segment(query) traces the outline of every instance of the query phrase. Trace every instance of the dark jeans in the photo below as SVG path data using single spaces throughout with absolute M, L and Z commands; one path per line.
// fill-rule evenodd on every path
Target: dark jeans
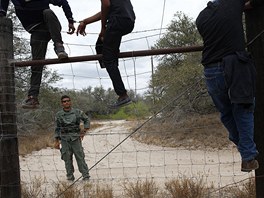
M 30 32 L 31 34 L 30 44 L 31 46 L 32 60 L 41 60 L 45 59 L 48 43 L 51 39 L 54 43 L 64 43 L 62 42 L 61 33 L 61 25 L 57 17 L 53 11 L 49 9 L 47 9 L 43 11 L 43 13 L 44 23 L 42 23 L 36 27 Z M 30 88 L 28 92 L 28 96 L 36 96 L 36 98 L 39 94 L 40 86 L 42 77 L 42 73 L 44 65 L 36 65 L 38 66 L 33 66 L 31 67 L 31 71 Z
M 118 68 L 118 61 L 119 49 L 121 42 L 122 36 L 123 36 L 129 33 L 133 30 L 134 26 L 134 22 L 129 19 L 125 18 L 113 17 L 108 20 L 106 31 L 104 37 L 103 48 L 102 52 L 103 58 L 103 62 L 110 77 L 112 81 L 114 89 L 117 95 L 121 95 L 126 93 L 126 88 L 125 90 L 124 84 L 121 77 L 120 72 Z
M 230 91 L 226 85 L 223 68 L 221 66 L 217 67 L 205 68 L 204 73 L 206 80 L 207 88 L 210 95 L 216 107 L 221 113 L 221 120 L 224 125 L 227 129 L 229 133 L 229 138 L 237 147 L 243 160 L 247 161 L 255 158 L 258 153 L 256 146 L 254 142 L 254 104 L 243 104 L 231 103 L 228 92 Z

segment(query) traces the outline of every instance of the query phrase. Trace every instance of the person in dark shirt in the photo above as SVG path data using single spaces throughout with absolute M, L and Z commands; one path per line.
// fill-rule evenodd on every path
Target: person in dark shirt
M 31 35 L 30 41 L 32 57 L 33 60 L 38 60 L 45 59 L 45 54 L 46 56 L 48 42 L 52 40 L 54 44 L 54 49 L 59 59 L 63 59 L 68 58 L 68 54 L 65 51 L 63 44 L 61 33 L 61 25 L 57 17 L 54 12 L 50 9 L 49 4 L 53 4 L 62 8 L 69 23 L 69 34 L 73 34 L 75 30 L 74 25 L 74 21 L 72 15 L 71 9 L 69 5 L 67 0 L 42 0 L 38 1 L 32 0 L 11 0 L 14 5 L 16 14 L 22 25 Z M 44 65 L 39 65 L 37 66 L 32 66 L 31 71 L 30 88 L 28 91 L 28 98 L 23 101 L 22 108 L 37 108 L 39 104 L 38 98 Z M 9 0 L 0 0 L 0 16 L 6 16 Z
M 105 67 L 112 81 L 115 92 L 119 96 L 116 103 L 110 107 L 115 108 L 129 104 L 131 101 L 130 97 L 128 96 L 118 68 L 118 61 L 119 49 L 121 42 L 122 36 L 126 35 L 132 31 L 134 27 L 135 18 L 135 14 L 130 0 L 101 0 L 101 11 L 96 14 L 81 21 L 77 29 L 77 34 L 86 35 L 85 31 L 86 25 L 97 21 L 101 20 L 101 31 L 97 42 L 102 44 L 102 56 L 103 56 L 101 65 Z
M 243 12 L 245 8 L 259 3 L 255 1 L 249 2 L 246 0 L 213 0 L 208 3 L 206 8 L 201 11 L 196 20 L 196 24 L 199 32 L 202 37 L 204 44 L 201 61 L 204 66 L 204 73 L 206 80 L 207 89 L 216 107 L 219 111 L 221 115 L 221 121 L 227 129 L 229 133 L 229 138 L 237 147 L 242 159 L 241 167 L 241 171 L 249 172 L 258 168 L 259 166 L 258 162 L 255 158 L 258 154 L 254 140 L 254 111 L 255 89 L 255 81 L 256 73 L 253 61 L 246 49 L 242 19 Z

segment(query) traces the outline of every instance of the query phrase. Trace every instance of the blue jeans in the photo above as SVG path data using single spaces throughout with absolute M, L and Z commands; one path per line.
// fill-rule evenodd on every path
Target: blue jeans
M 228 93 L 228 88 L 225 81 L 223 68 L 220 66 L 209 68 L 204 68 L 204 74 L 206 79 L 206 83 L 208 91 L 216 107 L 221 115 L 221 121 L 229 132 L 229 139 L 236 145 L 241 156 L 243 161 L 247 161 L 253 159 L 257 156 L 258 152 L 255 145 L 254 140 L 254 104 L 243 104 L 231 103 Z

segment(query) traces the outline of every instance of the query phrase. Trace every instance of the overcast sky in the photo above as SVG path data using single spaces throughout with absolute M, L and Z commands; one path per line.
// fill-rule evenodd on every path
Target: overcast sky
M 166 28 L 177 11 L 181 11 L 190 17 L 194 19 L 205 6 L 208 0 L 131 0 L 136 16 L 136 20 L 135 27 L 132 33 L 123 37 L 120 52 L 131 51 L 144 50 L 148 49 L 155 44 L 155 41 L 159 39 L 163 30 L 161 32 L 160 28 Z M 58 82 L 55 86 L 80 90 L 89 86 L 93 87 L 102 85 L 105 88 L 112 88 L 112 84 L 105 69 L 100 68 L 96 61 L 92 62 L 87 62 L 67 64 L 49 65 L 48 67 L 57 71 L 64 79 Z M 88 33 L 84 38 L 83 36 L 69 35 L 66 34 L 68 24 L 65 16 L 61 8 L 55 6 L 51 6 L 52 10 L 56 13 L 62 25 L 62 36 L 65 43 L 66 50 L 69 56 L 77 56 L 90 55 L 94 54 L 94 47 L 100 28 L 100 24 L 99 22 L 86 26 L 86 32 Z M 146 92 L 151 73 L 151 66 L 150 57 L 139 57 L 137 58 L 123 59 L 119 61 L 119 66 L 126 88 L 129 89 L 137 90 L 137 93 L 141 93 Z M 73 12 L 74 20 L 79 21 L 94 14 L 100 10 L 100 0 L 68 0 Z M 56 58 L 53 48 L 53 44 L 49 43 L 47 58 Z M 79 24 L 75 24 L 76 29 Z M 155 61 L 154 66 L 158 65 Z M 164 9 L 164 16 L 163 13 L 163 7 Z M 135 74 L 137 74 L 135 79 Z

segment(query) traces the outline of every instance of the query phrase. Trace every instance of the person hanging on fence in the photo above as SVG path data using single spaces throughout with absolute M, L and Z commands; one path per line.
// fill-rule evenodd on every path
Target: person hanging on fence
M 14 5 L 16 14 L 21 23 L 27 32 L 28 31 L 31 35 L 30 41 L 32 58 L 34 60 L 40 60 L 44 59 L 47 51 L 47 46 L 49 41 L 52 40 L 54 44 L 54 49 L 59 59 L 64 59 L 68 58 L 68 54 L 65 51 L 63 44 L 61 33 L 61 25 L 57 17 L 54 12 L 50 9 L 49 4 L 52 4 L 57 6 L 62 7 L 69 24 L 68 25 L 69 29 L 68 33 L 73 34 L 75 30 L 73 17 L 72 12 L 67 0 L 38 0 L 40 1 L 32 0 L 11 0 Z M 31 71 L 30 88 L 28 91 L 28 97 L 23 101 L 22 106 L 24 108 L 38 108 L 39 104 L 38 98 L 44 65 L 39 65 L 37 66 L 31 66 Z M 0 16 L 6 16 L 9 0 L 0 0 Z
M 85 161 L 85 156 L 84 151 L 82 145 L 82 141 L 86 132 L 90 129 L 90 122 L 88 116 L 82 111 L 78 109 L 72 107 L 70 96 L 64 95 L 61 98 L 61 104 L 63 109 L 56 113 L 55 120 L 56 120 L 55 137 L 55 142 L 54 146 L 56 149 L 60 149 L 61 153 L 61 159 L 64 160 L 67 175 L 67 180 L 74 181 L 75 177 L 74 177 L 73 154 L 74 154 L 78 167 L 80 173 L 82 174 L 83 180 L 89 180 L 90 177 L 88 167 Z M 83 123 L 85 129 L 81 129 L 80 126 L 81 120 Z M 60 147 L 61 144 L 61 149 Z
M 204 45 L 201 62 L 204 67 L 204 73 L 206 80 L 207 89 L 216 107 L 219 111 L 221 120 L 229 133 L 229 138 L 237 147 L 242 159 L 241 167 L 241 171 L 249 172 L 259 167 L 258 161 L 255 159 L 258 153 L 254 139 L 254 112 L 255 90 L 255 83 L 256 73 L 253 61 L 246 49 L 242 19 L 243 12 L 246 7 L 250 7 L 250 3 L 245 0 L 214 0 L 208 2 L 207 7 L 200 12 L 196 20 L 196 24 L 199 32 L 202 37 Z
M 127 91 L 122 80 L 118 66 L 118 60 L 119 50 L 121 42 L 122 36 L 123 36 L 133 31 L 135 20 L 135 14 L 130 0 L 101 0 L 101 11 L 96 14 L 81 21 L 77 29 L 77 35 L 80 34 L 84 36 L 86 35 L 85 29 L 87 25 L 100 20 L 101 22 L 101 31 L 99 35 L 98 39 L 96 43 L 96 51 L 104 56 L 100 62 L 101 67 L 104 68 L 105 67 L 111 79 L 115 92 L 119 96 L 115 104 L 110 107 L 117 108 L 131 103 L 131 100 L 127 93 Z

